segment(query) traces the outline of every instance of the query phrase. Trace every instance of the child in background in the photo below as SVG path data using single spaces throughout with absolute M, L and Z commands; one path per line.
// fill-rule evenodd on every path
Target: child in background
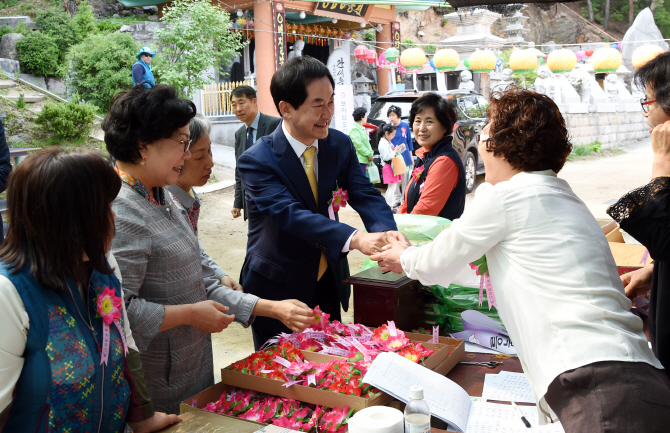
M 390 143 L 395 135 L 397 127 L 389 122 L 380 126 L 380 133 L 381 137 L 378 144 L 378 149 L 380 153 L 380 157 L 382 166 L 382 180 L 387 186 L 385 197 L 387 204 L 394 209 L 400 206 L 402 200 L 402 196 L 400 186 L 402 175 L 394 175 L 391 161 L 396 155 L 396 151 L 402 153 L 405 149 L 405 145 L 401 144 L 397 148 Z

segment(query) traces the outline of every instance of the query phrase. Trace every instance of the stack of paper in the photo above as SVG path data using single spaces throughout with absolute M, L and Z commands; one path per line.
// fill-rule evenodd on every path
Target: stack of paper
M 513 401 L 516 403 L 532 403 L 536 404 L 534 394 L 524 373 L 515 373 L 506 371 L 502 371 L 498 374 L 486 374 L 483 389 L 482 398 L 487 401 Z
M 538 421 L 537 410 L 535 406 L 518 406 L 520 410 L 531 425 L 531 428 L 527 428 L 521 420 L 519 415 L 511 405 L 499 404 L 475 401 L 471 403 L 471 408 L 467 426 L 466 433 L 565 433 L 560 423 L 557 423 L 540 426 Z

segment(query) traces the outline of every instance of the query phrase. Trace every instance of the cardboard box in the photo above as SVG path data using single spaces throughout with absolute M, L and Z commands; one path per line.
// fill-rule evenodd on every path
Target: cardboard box
M 190 433 L 194 432 L 203 433 L 255 433 L 265 425 L 239 418 L 227 416 L 200 410 L 181 413 L 181 422 L 171 425 L 160 431 L 162 433 Z
M 346 407 L 358 411 L 367 407 L 388 404 L 393 398 L 381 391 L 371 398 L 366 398 L 342 394 L 326 390 L 317 389 L 300 385 L 294 385 L 287 388 L 283 386 L 284 381 L 271 379 L 242 373 L 223 368 L 221 372 L 222 383 L 232 386 L 292 399 L 303 402 L 332 408 L 337 407 Z M 304 352 L 305 360 L 315 362 L 319 364 L 326 363 L 339 357 L 310 352 Z
M 212 413 L 201 409 L 211 402 L 218 401 L 223 393 L 231 390 L 232 386 L 219 382 L 213 386 L 180 403 L 180 414 L 185 414 L 191 412 L 199 412 Z M 227 432 L 252 433 L 258 430 L 267 424 L 260 423 L 244 420 L 236 417 L 232 417 L 220 414 L 214 414 L 218 417 L 225 418 L 221 422 L 222 426 L 232 427 L 225 430 Z
M 602 227 L 608 241 L 609 245 L 620 275 L 642 268 L 651 260 L 647 250 L 643 245 L 628 244 L 624 243 L 624 239 L 616 222 L 613 221 Z
M 439 344 L 427 343 L 433 336 L 424 334 L 406 332 L 405 334 L 411 341 L 420 342 L 426 347 L 436 351 L 435 353 L 426 359 L 423 364 L 427 368 L 445 376 L 456 365 L 461 361 L 465 353 L 465 345 L 463 340 L 449 337 L 439 337 Z M 439 347 L 439 351 L 435 349 Z

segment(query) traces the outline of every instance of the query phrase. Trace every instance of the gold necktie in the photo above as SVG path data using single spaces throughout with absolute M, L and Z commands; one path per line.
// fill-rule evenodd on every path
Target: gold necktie
M 318 186 L 313 164 L 316 147 L 312 146 L 304 151 L 303 155 L 305 159 L 305 171 L 307 176 L 315 199 L 317 203 L 317 209 L 318 207 Z M 317 281 L 321 279 L 328 266 L 326 258 L 323 252 L 322 252 L 319 265 Z

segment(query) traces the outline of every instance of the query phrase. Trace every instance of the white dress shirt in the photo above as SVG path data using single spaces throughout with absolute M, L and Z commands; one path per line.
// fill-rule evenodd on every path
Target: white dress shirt
M 524 371 L 535 394 L 541 422 L 547 422 L 545 415 L 556 416 L 549 410 L 544 397 L 551 382 L 563 372 L 600 361 L 645 362 L 657 368 L 663 368 L 649 348 L 641 319 L 630 313 L 631 301 L 625 297 L 623 286 L 605 236 L 586 206 L 573 192 L 567 183 L 549 170 L 540 172 L 523 172 L 495 185 L 485 183 L 478 188 L 475 198 L 451 227 L 438 235 L 433 242 L 420 248 L 410 247 L 401 254 L 401 264 L 408 276 L 426 285 L 438 284 L 446 287 L 462 269 L 485 254 L 499 314 L 517 350 Z
M 304 151 L 312 146 L 316 148 L 313 161 L 313 168 L 318 182 L 318 155 L 319 151 L 318 144 L 318 139 L 315 139 L 312 144 L 308 146 L 291 136 L 286 128 L 285 124 L 282 120 L 281 124 L 283 132 L 294 151 L 299 158 L 304 169 L 306 165 L 304 155 Z M 341 252 L 345 253 L 350 251 L 350 243 L 357 230 L 355 230 L 350 236 L 342 248 Z

